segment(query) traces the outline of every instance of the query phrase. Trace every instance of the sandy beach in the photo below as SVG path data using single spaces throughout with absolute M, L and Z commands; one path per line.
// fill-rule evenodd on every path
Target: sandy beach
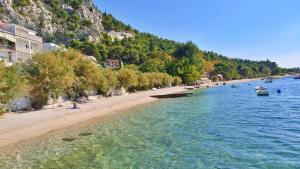
M 170 88 L 159 89 L 154 91 L 149 91 L 139 92 L 127 95 L 111 97 L 97 100 L 93 100 L 92 102 L 78 105 L 80 109 L 71 109 L 73 105 L 69 104 L 65 106 L 52 109 L 46 109 L 38 111 L 29 112 L 25 113 L 7 113 L 0 117 L 0 147 L 4 147 L 8 146 L 39 137 L 58 130 L 67 128 L 74 125 L 87 121 L 104 117 L 114 114 L 125 109 L 131 108 L 139 105 L 152 102 L 158 100 L 155 98 L 149 97 L 153 95 L 167 94 L 185 91 L 184 87 L 174 87 Z
M 167 88 L 150 91 L 139 92 L 123 96 L 118 96 L 95 100 L 89 103 L 79 104 L 79 109 L 73 110 L 71 104 L 68 104 L 62 107 L 24 113 L 7 113 L 0 117 L 0 148 L 9 146 L 33 139 L 60 130 L 85 122 L 95 119 L 100 119 L 124 110 L 143 104 L 149 103 L 158 100 L 149 96 L 156 95 L 168 94 L 185 91 L 184 87 L 173 87 L 171 88 Z M 253 81 L 258 79 L 247 79 L 245 80 L 240 80 L 221 82 L 229 84 L 248 82 Z M 211 83 L 204 86 L 203 88 L 208 85 L 212 87 L 216 86 L 216 83 Z

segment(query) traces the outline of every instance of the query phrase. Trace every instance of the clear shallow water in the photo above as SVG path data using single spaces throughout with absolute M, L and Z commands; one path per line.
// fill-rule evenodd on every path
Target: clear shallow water
M 32 145 L 18 147 L 14 150 L 0 155 L 0 168 L 53 168 L 57 169 L 62 168 L 175 168 L 183 169 L 206 168 L 240 168 L 245 169 L 252 168 L 289 169 L 300 168 L 300 81 L 289 79 L 276 80 L 273 84 L 265 84 L 261 81 L 248 84 L 242 84 L 240 89 L 227 86 L 202 90 L 194 97 L 164 100 L 131 110 L 127 113 L 118 115 L 101 122 L 79 130 L 69 131 L 46 138 Z M 253 88 L 258 85 L 267 86 L 271 92 L 269 97 L 257 97 Z M 64 137 L 76 137 L 77 141 L 69 142 L 60 141 Z M 90 132 L 94 134 L 86 137 L 79 137 L 78 134 L 83 132 Z M 277 94 L 276 89 L 281 89 L 283 94 Z

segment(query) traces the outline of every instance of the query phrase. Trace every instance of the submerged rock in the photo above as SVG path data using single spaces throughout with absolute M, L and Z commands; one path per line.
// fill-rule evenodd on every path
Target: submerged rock
M 68 138 L 63 138 L 62 140 L 67 142 L 71 142 L 75 140 L 77 138 L 73 138 L 72 137 Z
M 93 134 L 93 133 L 86 132 L 84 133 L 80 133 L 79 136 L 89 136 Z

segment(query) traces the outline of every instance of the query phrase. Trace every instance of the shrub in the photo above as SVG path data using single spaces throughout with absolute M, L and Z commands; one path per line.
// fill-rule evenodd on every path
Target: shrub
M 173 78 L 173 85 L 175 85 L 176 86 L 181 85 L 182 81 L 182 79 L 180 77 L 176 76 L 174 77 Z
M 14 0 L 13 3 L 14 6 L 17 7 L 22 7 L 27 6 L 31 4 L 31 1 L 29 0 Z
M 6 108 L 6 104 L 13 99 L 17 98 L 18 97 L 24 96 L 28 94 L 28 90 L 29 88 L 27 79 L 25 75 L 21 69 L 22 69 L 20 65 L 16 64 L 10 67 L 4 67 L 3 62 L 0 62 L 0 80 L 1 78 L 0 85 L 0 112 L 3 112 L 7 110 Z
M 41 108 L 41 106 L 47 102 L 48 97 L 56 99 L 64 94 L 66 89 L 72 85 L 74 81 L 74 75 L 73 68 L 70 63 L 67 59 L 58 55 L 60 53 L 55 53 L 41 53 L 34 55 L 33 59 L 29 61 L 26 66 L 27 71 L 29 74 L 32 88 L 31 92 L 31 97 L 35 105 L 33 106 L 36 108 Z
M 129 69 L 121 69 L 118 73 L 118 78 L 119 84 L 120 86 L 118 87 L 125 87 L 123 88 L 128 89 L 136 87 L 138 84 L 138 80 L 137 71 L 136 71 Z
M 146 90 L 150 88 L 150 83 L 149 76 L 146 75 L 148 74 L 143 73 L 139 73 L 138 76 L 138 82 L 137 89 L 140 90 Z

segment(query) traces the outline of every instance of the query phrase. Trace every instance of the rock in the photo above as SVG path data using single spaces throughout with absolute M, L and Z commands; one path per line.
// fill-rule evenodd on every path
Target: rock
M 10 102 L 9 101 L 8 108 L 9 110 L 15 112 L 19 111 L 30 110 L 31 108 L 31 104 L 32 104 L 31 100 L 27 97 L 23 97 L 15 99 Z
M 71 137 L 69 138 L 62 138 L 63 141 L 70 142 L 74 141 L 76 138 Z
M 84 133 L 80 133 L 79 136 L 89 136 L 93 134 L 93 133 L 86 132 Z
M 57 5 L 58 9 L 66 12 L 67 18 L 57 16 L 56 9 L 49 2 L 51 1 L 39 1 L 31 0 L 29 5 L 23 6 L 13 7 L 14 0 L 0 0 L 0 6 L 8 12 L 0 13 L 0 19 L 4 20 L 8 23 L 18 24 L 19 25 L 33 30 L 43 37 L 45 43 L 54 37 L 53 43 L 59 43 L 68 44 L 70 40 L 74 39 L 78 39 L 91 37 L 91 39 L 97 40 L 100 36 L 104 29 L 102 23 L 102 14 L 96 8 L 92 0 L 83 0 L 82 3 L 78 9 L 74 9 L 67 1 L 57 1 L 60 3 Z M 71 30 L 76 37 L 70 37 L 64 33 L 70 31 L 68 25 L 69 21 L 66 19 L 74 14 L 78 15 L 79 17 L 78 25 L 81 25 L 75 30 Z M 82 26 L 82 21 L 87 22 L 93 24 L 90 26 Z

